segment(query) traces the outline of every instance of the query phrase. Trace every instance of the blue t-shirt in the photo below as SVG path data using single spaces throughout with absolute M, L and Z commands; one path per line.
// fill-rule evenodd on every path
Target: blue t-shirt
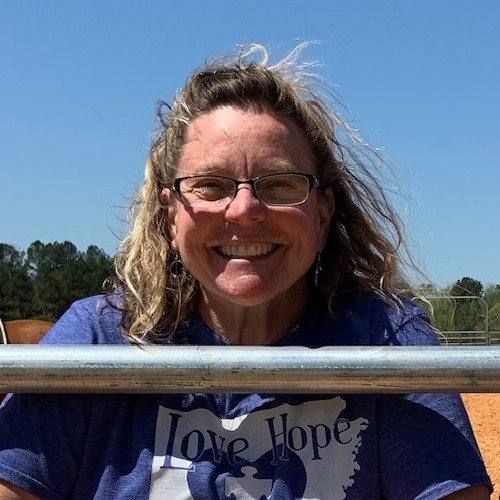
M 342 394 L 190 394 L 78 395 L 16 395 L 7 399 L 0 411 L 0 477 L 40 497 L 48 499 L 193 499 L 197 500 L 296 499 L 437 499 L 472 484 L 490 484 L 459 394 L 410 394 L 406 395 Z M 321 300 L 312 301 L 304 315 L 279 345 L 325 346 L 340 345 L 433 345 L 437 342 L 424 313 L 409 302 L 405 308 L 394 309 L 373 295 L 343 302 L 331 316 Z M 129 344 L 119 331 L 120 314 L 100 296 L 76 302 L 42 341 L 51 344 Z M 199 345 L 223 345 L 227 342 L 213 331 L 195 314 L 169 342 Z

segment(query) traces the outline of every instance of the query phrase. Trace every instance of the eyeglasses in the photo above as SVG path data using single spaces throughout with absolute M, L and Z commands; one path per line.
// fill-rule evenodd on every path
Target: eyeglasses
M 312 189 L 320 186 L 318 178 L 311 174 L 293 173 L 276 173 L 241 181 L 222 176 L 202 175 L 189 176 L 175 179 L 172 186 L 173 191 L 178 195 L 182 202 L 191 207 L 201 207 L 214 208 L 225 207 L 235 198 L 240 184 L 247 184 L 251 186 L 254 196 L 263 203 L 270 206 L 292 206 L 302 204 L 307 200 Z

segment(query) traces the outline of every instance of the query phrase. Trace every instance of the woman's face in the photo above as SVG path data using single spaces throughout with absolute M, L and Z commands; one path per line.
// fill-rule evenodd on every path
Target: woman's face
M 249 184 L 241 184 L 232 202 L 212 209 L 188 206 L 178 200 L 168 214 L 169 230 L 173 249 L 178 253 L 187 268 L 200 284 L 209 305 L 226 304 L 250 307 L 272 302 L 277 299 L 291 299 L 292 305 L 298 293 L 307 294 L 308 281 L 306 275 L 318 252 L 323 248 L 333 210 L 333 197 L 329 189 L 324 197 L 318 189 L 313 189 L 305 203 L 294 206 L 267 206 L 256 198 Z M 297 173 L 318 174 L 311 149 L 303 133 L 293 121 L 270 113 L 245 111 L 228 106 L 200 116 L 190 124 L 180 156 L 177 177 L 205 174 L 225 176 L 238 180 L 245 180 L 272 173 Z M 165 189 L 163 194 L 168 196 L 169 190 Z

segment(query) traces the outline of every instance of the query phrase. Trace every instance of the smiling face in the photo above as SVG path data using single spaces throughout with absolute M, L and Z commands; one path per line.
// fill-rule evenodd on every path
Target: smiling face
M 175 198 L 168 215 L 168 224 L 173 250 L 179 253 L 186 267 L 199 282 L 208 306 L 212 308 L 230 306 L 254 307 L 282 299 L 289 300 L 292 305 L 308 294 L 307 272 L 313 263 L 316 255 L 323 248 L 333 210 L 333 200 L 329 189 L 324 196 L 318 189 L 313 189 L 305 203 L 294 206 L 266 206 L 255 197 L 249 184 L 241 184 L 236 195 L 229 204 L 211 209 L 187 206 Z M 177 177 L 205 174 L 218 175 L 244 180 L 272 173 L 292 172 L 317 175 L 314 156 L 304 135 L 292 120 L 269 113 L 246 111 L 231 107 L 223 107 L 195 119 L 189 126 L 178 164 Z M 168 195 L 170 190 L 164 189 L 164 195 Z

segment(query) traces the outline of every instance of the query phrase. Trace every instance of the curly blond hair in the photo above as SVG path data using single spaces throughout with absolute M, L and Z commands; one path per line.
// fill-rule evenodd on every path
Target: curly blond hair
M 199 284 L 191 277 L 172 283 L 168 277 L 175 258 L 170 244 L 165 212 L 168 207 L 161 194 L 163 188 L 171 187 L 176 175 L 177 164 L 188 126 L 199 116 L 225 105 L 258 112 L 268 111 L 289 117 L 296 122 L 307 138 L 315 155 L 321 185 L 332 189 L 336 208 L 322 255 L 323 272 L 320 277 L 319 288 L 331 304 L 343 294 L 373 291 L 385 298 L 391 297 L 397 286 L 404 283 L 400 253 L 406 248 L 401 222 L 392 207 L 377 175 L 378 166 L 385 163 L 376 150 L 362 141 L 334 109 L 340 103 L 318 78 L 310 73 L 310 64 L 299 64 L 298 59 L 304 47 L 300 45 L 276 65 L 268 65 L 268 51 L 260 45 L 252 45 L 240 51 L 237 55 L 216 60 L 195 71 L 188 79 L 184 88 L 177 93 L 171 106 L 163 102 L 158 105 L 159 128 L 153 139 L 143 185 L 131 207 L 131 230 L 119 249 L 115 261 L 116 272 L 121 286 L 124 334 L 134 342 L 141 342 L 145 334 L 154 340 L 174 331 L 183 320 L 195 309 Z

